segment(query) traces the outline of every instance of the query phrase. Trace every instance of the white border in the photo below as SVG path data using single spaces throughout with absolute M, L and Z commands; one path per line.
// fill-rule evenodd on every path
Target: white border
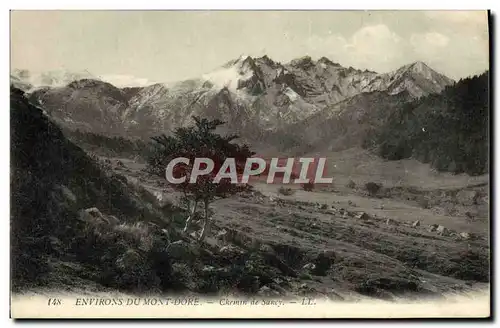
M 2 10 L 0 15 L 3 25 L 0 34 L 2 43 L 5 49 L 2 53 L 5 72 L 5 79 L 0 79 L 2 82 L 1 89 L 5 94 L 0 112 L 2 116 L 0 120 L 2 137 L 0 145 L 3 156 L 3 168 L 0 174 L 1 202 L 1 208 L 5 214 L 2 218 L 3 229 L 2 230 L 4 244 L 1 248 L 4 260 L 9 258 L 9 202 L 10 198 L 9 189 L 9 156 L 10 152 L 9 121 L 9 97 L 7 93 L 9 85 L 7 78 L 7 74 L 9 70 L 9 54 L 7 50 L 9 46 L 9 9 L 116 9 L 169 9 L 174 10 L 191 9 L 244 9 L 248 10 L 291 9 L 319 10 L 332 9 L 342 10 L 391 9 L 428 9 L 432 10 L 453 9 L 492 9 L 494 14 L 498 13 L 498 1 L 488 0 L 438 2 L 434 0 L 406 1 L 357 1 L 353 0 L 333 3 L 323 0 L 292 1 L 272 2 L 268 0 L 257 0 L 240 2 L 232 1 L 208 1 L 197 0 L 168 2 L 145 0 L 127 3 L 123 1 L 93 0 L 60 1 L 48 0 L 42 1 L 5 1 L 1 2 Z M 3 319 L 8 318 L 9 298 L 9 276 L 8 265 L 4 265 L 4 269 L 2 273 L 2 286 L 1 295 L 3 314 Z M 499 163 L 496 149 L 494 149 L 495 163 Z M 500 196 L 496 195 L 493 203 L 500 204 L 499 200 Z M 370 323 L 374 325 L 385 326 L 386 322 Z M 495 226 L 494 235 L 498 235 L 498 222 Z M 496 114 L 495 124 L 499 121 L 500 114 Z M 50 326 L 51 322 L 43 322 L 39 324 Z M 498 272 L 498 261 L 496 260 L 495 272 Z M 496 85 L 493 85 L 492 92 L 497 92 Z M 168 325 L 177 325 L 181 323 L 169 322 Z M 499 145 L 498 137 L 495 137 L 495 144 Z M 426 322 L 426 326 L 439 324 Z M 91 324 L 99 326 L 103 324 L 94 322 Z M 496 34 L 492 42 L 496 43 L 497 39 Z M 300 324 L 305 326 L 309 324 L 302 321 Z M 334 324 L 344 325 L 345 323 L 334 322 Z M 13 320 L 8 320 L 7 323 L 13 324 Z M 275 324 L 268 323 L 264 325 L 270 326 Z M 156 323 L 164 325 L 165 321 Z M 497 106 L 493 110 L 498 113 Z M 497 313 L 497 305 L 493 313 Z M 499 286 L 497 280 L 495 285 Z M 495 250 L 496 245 L 492 245 Z M 112 323 L 118 325 L 122 323 Z

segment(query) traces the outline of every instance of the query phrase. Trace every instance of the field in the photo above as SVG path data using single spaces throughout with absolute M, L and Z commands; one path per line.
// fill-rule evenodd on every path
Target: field
M 206 248 L 219 250 L 230 247 L 234 251 L 248 252 L 271 248 L 282 263 L 276 266 L 284 273 L 283 278 L 267 282 L 264 289 L 282 295 L 296 295 L 305 291 L 331 299 L 352 300 L 369 297 L 390 300 L 427 297 L 440 298 L 487 290 L 489 285 L 488 194 L 488 176 L 470 178 L 433 172 L 425 165 L 410 161 L 384 162 L 359 151 L 360 150 L 334 154 L 329 158 L 328 175 L 334 177 L 334 185 L 320 186 L 311 191 L 304 191 L 299 185 L 283 186 L 256 181 L 252 192 L 216 201 L 210 206 L 214 213 L 210 232 L 206 241 Z M 155 195 L 160 203 L 179 205 L 180 194 L 173 191 L 160 180 L 145 173 L 143 164 L 125 159 L 112 158 L 105 160 L 115 172 L 126 176 L 128 180 L 144 187 Z M 381 189 L 375 194 L 369 194 L 364 187 L 367 182 L 381 183 Z M 184 216 L 176 216 L 176 223 L 181 228 L 184 223 Z M 283 194 L 284 187 L 293 189 Z

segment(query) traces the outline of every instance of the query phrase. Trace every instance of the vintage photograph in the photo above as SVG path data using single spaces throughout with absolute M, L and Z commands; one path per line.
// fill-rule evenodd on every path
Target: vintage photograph
M 490 297 L 490 39 L 489 11 L 180 11 L 11 10 L 10 19 L 10 188 L 11 318 L 71 317 L 246 318 L 427 317 L 438 316 L 436 304 L 450 304 L 446 317 L 488 317 Z M 367 311 L 341 312 L 352 304 L 364 305 Z M 410 304 L 431 304 L 420 312 Z M 396 306 L 408 304 L 409 313 Z

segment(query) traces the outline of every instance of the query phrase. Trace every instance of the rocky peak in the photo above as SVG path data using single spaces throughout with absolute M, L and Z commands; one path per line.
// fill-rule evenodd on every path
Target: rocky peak
M 292 60 L 290 63 L 290 65 L 295 67 L 297 68 L 301 68 L 305 70 L 306 70 L 315 66 L 315 64 L 311 57 L 309 56 L 305 56 L 300 58 Z

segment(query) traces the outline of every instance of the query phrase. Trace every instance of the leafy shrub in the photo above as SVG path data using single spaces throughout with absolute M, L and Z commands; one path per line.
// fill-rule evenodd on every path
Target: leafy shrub
M 382 187 L 382 185 L 374 182 L 369 182 L 365 184 L 365 188 L 368 192 L 370 196 L 374 196 L 379 192 Z

